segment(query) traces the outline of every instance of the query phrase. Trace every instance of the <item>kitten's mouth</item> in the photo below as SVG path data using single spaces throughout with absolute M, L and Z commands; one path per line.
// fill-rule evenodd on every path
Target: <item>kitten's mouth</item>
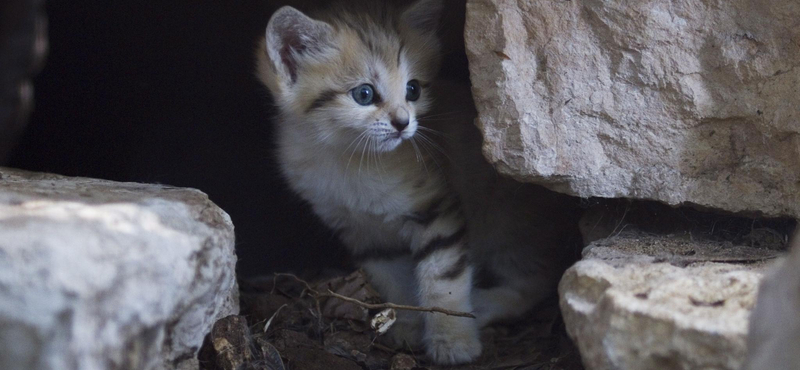
M 376 150 L 380 152 L 386 152 L 391 151 L 398 147 L 408 137 L 403 137 L 402 133 L 398 132 L 393 132 L 395 133 L 386 134 L 380 139 Z
M 384 140 L 386 142 L 396 142 L 398 143 L 409 139 L 413 137 L 413 133 L 405 132 L 406 131 L 402 132 L 395 132 L 387 135 Z
M 401 145 L 403 141 L 411 139 L 414 136 L 415 130 L 405 130 L 401 131 L 384 129 L 377 132 L 375 132 L 374 138 L 378 144 L 375 150 L 382 152 L 391 151 Z
M 383 142 L 391 145 L 398 144 L 404 140 L 404 138 L 398 133 L 394 134 L 391 134 L 386 137 L 382 140 Z
M 403 132 L 394 132 L 390 133 L 384 134 L 380 140 L 383 142 L 398 142 L 409 138 L 411 136 L 406 134 L 405 136 Z

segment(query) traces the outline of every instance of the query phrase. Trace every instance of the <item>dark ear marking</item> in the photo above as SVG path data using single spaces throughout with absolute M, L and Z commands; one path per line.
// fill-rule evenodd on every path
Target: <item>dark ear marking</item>
M 298 10 L 291 7 L 285 6 L 276 11 L 271 18 L 266 30 L 266 44 L 268 56 L 276 70 L 284 72 L 293 84 L 296 80 L 299 59 L 310 52 L 316 52 L 333 45 L 331 37 L 334 29 L 327 23 L 315 20 L 307 16 Z

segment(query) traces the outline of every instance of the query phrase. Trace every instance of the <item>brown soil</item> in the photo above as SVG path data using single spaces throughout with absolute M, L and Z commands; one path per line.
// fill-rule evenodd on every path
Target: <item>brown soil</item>
M 369 303 L 379 303 L 377 296 L 358 271 L 350 275 L 321 280 L 307 285 L 287 276 L 259 279 L 241 282 L 241 316 L 229 316 L 218 321 L 204 343 L 199 355 L 202 370 L 278 370 L 282 369 L 369 370 L 388 369 L 395 370 L 476 369 L 533 370 L 583 370 L 576 350 L 566 335 L 555 298 L 537 309 L 519 321 L 484 329 L 482 333 L 484 348 L 482 356 L 474 363 L 462 366 L 444 367 L 434 365 L 427 360 L 420 348 L 390 348 L 382 344 L 382 337 L 370 327 L 370 321 L 379 310 L 371 310 L 331 297 L 323 297 L 314 293 L 331 291 Z

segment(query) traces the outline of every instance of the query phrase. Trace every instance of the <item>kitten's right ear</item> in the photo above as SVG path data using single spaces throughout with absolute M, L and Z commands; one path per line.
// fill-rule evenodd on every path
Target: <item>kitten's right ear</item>
M 266 47 L 267 55 L 278 77 L 283 84 L 290 85 L 296 81 L 298 66 L 303 57 L 311 53 L 318 52 L 332 45 L 333 28 L 327 23 L 310 18 L 298 10 L 289 6 L 285 6 L 273 13 L 266 30 Z

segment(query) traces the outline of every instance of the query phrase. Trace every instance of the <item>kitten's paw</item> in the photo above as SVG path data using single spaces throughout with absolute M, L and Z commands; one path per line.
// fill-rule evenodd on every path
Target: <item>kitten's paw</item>
M 430 359 L 438 364 L 445 365 L 453 365 L 471 362 L 478 358 L 481 354 L 482 348 L 478 331 L 476 327 L 472 326 L 458 333 L 442 334 L 435 334 L 425 338 L 425 344 L 427 353 Z

